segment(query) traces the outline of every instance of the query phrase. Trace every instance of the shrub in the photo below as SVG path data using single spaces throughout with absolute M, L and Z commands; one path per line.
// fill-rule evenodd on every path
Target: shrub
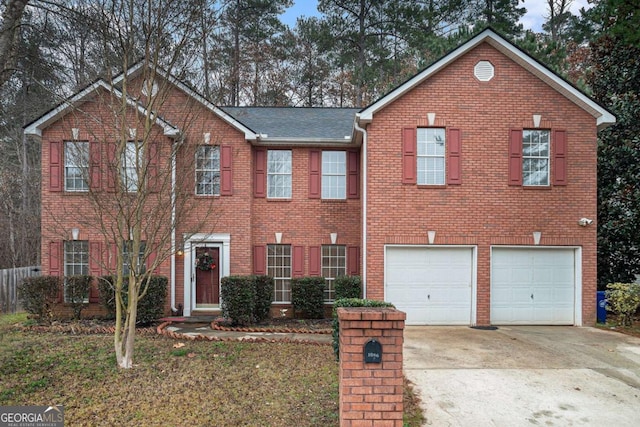
M 221 279 L 221 297 L 222 303 L 221 305 L 223 316 L 232 320 L 234 325 L 245 325 L 253 322 L 256 303 L 256 295 L 255 276 L 228 276 Z
M 167 293 L 168 279 L 163 276 L 151 276 L 149 279 L 149 287 L 147 293 L 138 301 L 137 310 L 136 324 L 147 324 L 152 322 L 163 316 Z M 100 300 L 111 318 L 115 318 L 115 276 L 104 276 L 99 279 L 98 284 L 100 295 Z M 128 278 L 124 278 L 122 295 L 125 306 L 128 304 Z
M 61 277 L 55 276 L 26 277 L 18 286 L 18 292 L 22 303 L 22 307 L 29 313 L 36 316 L 41 321 L 50 322 L 53 318 L 53 308 L 58 298 L 62 281 Z
M 274 284 L 273 277 L 264 275 L 254 277 L 255 291 L 256 292 L 254 310 L 254 318 L 257 323 L 268 318 L 270 314 L 270 310 L 273 299 Z
M 71 305 L 73 312 L 73 319 L 80 319 L 82 310 L 86 306 L 89 296 L 91 282 L 94 277 L 87 275 L 75 275 L 73 276 L 69 276 L 65 278 L 64 293 L 65 291 L 65 301 Z
M 606 310 L 618 313 L 618 324 L 622 326 L 632 326 L 632 317 L 640 305 L 640 285 L 635 283 L 609 283 L 605 294 L 607 302 Z
M 346 298 L 361 298 L 362 294 L 362 282 L 360 276 L 340 276 L 335 279 L 334 283 L 335 289 L 335 300 Z
M 325 279 L 322 277 L 305 277 L 291 280 L 291 298 L 294 314 L 299 313 L 304 318 L 320 318 L 324 317 L 324 301 Z
M 337 360 L 339 360 L 339 321 L 337 313 L 337 309 L 340 307 L 371 307 L 396 308 L 393 304 L 383 301 L 353 298 L 344 298 L 342 299 L 338 299 L 334 302 L 333 309 L 333 319 L 332 323 L 333 329 L 333 349 Z

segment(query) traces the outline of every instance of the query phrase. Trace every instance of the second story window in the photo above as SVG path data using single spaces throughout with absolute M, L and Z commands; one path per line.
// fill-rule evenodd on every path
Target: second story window
M 445 128 L 417 128 L 417 184 L 422 185 L 445 185 L 445 156 L 446 152 L 445 141 Z
M 64 143 L 64 191 L 77 192 L 88 191 L 89 157 L 89 143 L 85 141 L 68 141 Z
M 525 186 L 549 186 L 549 176 L 550 134 L 550 130 L 524 130 L 522 134 L 522 184 Z
M 322 151 L 322 180 L 321 185 L 322 199 L 346 199 L 346 152 L 342 151 Z
M 196 176 L 196 195 L 220 195 L 220 146 L 201 145 L 197 148 L 196 155 L 196 164 L 195 168 Z
M 143 166 L 143 159 L 142 144 L 134 141 L 128 141 L 122 159 L 122 177 L 121 177 L 124 189 L 129 192 L 137 192 L 139 188 L 139 179 L 138 170 Z
M 292 194 L 292 152 L 289 150 L 269 150 L 267 154 L 267 198 L 278 198 L 282 199 L 291 198 Z

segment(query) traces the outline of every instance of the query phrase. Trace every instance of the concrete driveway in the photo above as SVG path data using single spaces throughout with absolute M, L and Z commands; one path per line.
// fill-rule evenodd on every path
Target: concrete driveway
M 467 327 L 406 327 L 404 334 L 404 368 L 406 376 L 414 385 L 422 400 L 422 404 L 429 426 L 506 426 L 586 426 L 613 427 L 640 426 L 640 339 L 612 332 L 586 327 L 556 327 L 518 326 L 514 327 L 500 327 L 496 330 L 480 330 Z

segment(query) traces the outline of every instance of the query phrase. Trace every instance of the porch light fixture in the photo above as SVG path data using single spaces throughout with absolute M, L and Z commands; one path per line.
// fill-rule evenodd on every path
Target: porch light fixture
M 284 234 L 280 232 L 276 232 L 275 235 L 275 239 L 277 244 L 280 244 L 282 240 L 282 234 Z
M 429 244 L 433 244 L 435 240 L 436 232 L 435 230 L 430 230 L 427 232 L 428 238 L 428 240 Z
M 72 134 L 73 140 L 78 140 L 79 138 L 79 128 L 72 128 Z
M 539 245 L 540 243 L 541 236 L 541 232 L 539 231 L 534 231 L 533 233 L 534 245 Z
M 77 241 L 79 238 L 79 229 L 77 228 L 72 228 L 71 230 L 72 240 Z
M 533 119 L 534 127 L 539 129 L 541 120 L 541 115 L 539 114 L 533 114 Z
M 335 233 L 330 233 L 331 243 L 333 245 L 335 245 L 337 241 L 337 233 L 333 232 Z

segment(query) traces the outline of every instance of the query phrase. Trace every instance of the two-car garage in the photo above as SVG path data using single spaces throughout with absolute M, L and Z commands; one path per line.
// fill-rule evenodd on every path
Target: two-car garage
M 479 291 L 476 277 L 477 267 L 477 246 L 446 246 L 390 245 L 385 248 L 385 299 L 407 314 L 407 325 L 476 325 L 476 303 Z M 491 247 L 490 274 L 490 323 L 498 325 L 538 324 L 553 325 L 574 325 L 580 322 L 577 301 L 580 297 L 579 286 L 579 249 L 558 247 L 499 247 Z

